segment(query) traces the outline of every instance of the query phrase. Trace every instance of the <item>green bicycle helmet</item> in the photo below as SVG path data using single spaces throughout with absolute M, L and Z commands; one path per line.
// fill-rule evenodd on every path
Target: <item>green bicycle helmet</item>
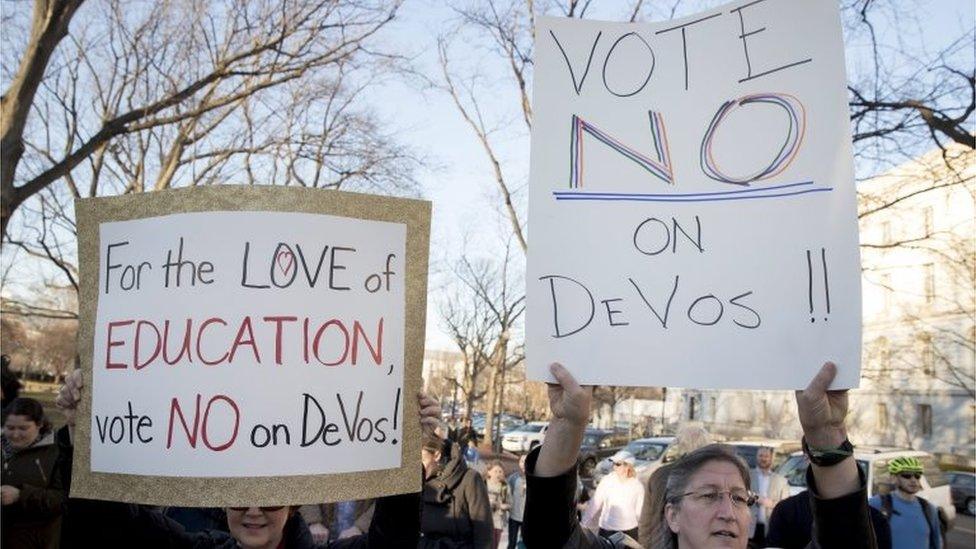
M 889 474 L 895 475 L 906 472 L 923 473 L 923 466 L 919 459 L 912 457 L 897 457 L 889 462 L 888 467 Z

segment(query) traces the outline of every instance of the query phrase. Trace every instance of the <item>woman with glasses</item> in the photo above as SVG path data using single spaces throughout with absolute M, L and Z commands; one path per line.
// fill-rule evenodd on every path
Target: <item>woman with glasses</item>
M 865 484 L 852 456 L 853 448 L 847 438 L 845 420 L 848 405 L 846 391 L 827 391 L 837 372 L 834 364 L 827 362 L 804 391 L 797 391 L 796 398 L 805 449 L 812 463 L 808 475 L 814 521 L 813 547 L 831 548 L 876 549 L 876 543 L 869 516 Z M 608 539 L 582 529 L 571 506 L 578 450 L 590 413 L 593 388 L 580 386 L 564 366 L 555 363 L 549 368 L 559 383 L 549 386 L 551 418 L 545 441 L 539 450 L 531 452 L 526 463 L 528 489 L 523 528 L 527 546 L 578 549 L 624 547 L 640 547 L 632 538 L 619 533 Z M 749 471 L 730 448 L 719 445 L 709 445 L 686 455 L 674 463 L 666 484 L 661 537 L 653 540 L 650 549 L 702 549 L 716 547 L 743 549 L 748 547 L 748 527 L 755 498 L 749 491 Z
M 68 510 L 72 525 L 70 540 L 72 546 L 135 547 L 147 548 L 162 547 L 202 549 L 218 548 L 223 549 L 303 549 L 316 547 L 309 530 L 298 511 L 299 506 L 246 506 L 225 508 L 228 531 L 187 532 L 179 523 L 148 507 L 122 503 L 87 500 L 70 500 Z M 420 494 L 415 493 L 378 498 L 369 532 L 359 536 L 340 540 L 324 546 L 330 549 L 362 549 L 375 547 L 413 549 L 417 547 L 420 529 Z M 82 379 L 80 369 L 69 375 L 56 401 L 72 424 L 75 411 L 81 399 Z M 440 408 L 434 400 L 420 393 L 418 399 L 421 427 L 432 430 L 440 425 Z M 66 449 L 69 459 L 72 451 L 69 445 Z M 70 471 L 70 462 L 65 466 Z

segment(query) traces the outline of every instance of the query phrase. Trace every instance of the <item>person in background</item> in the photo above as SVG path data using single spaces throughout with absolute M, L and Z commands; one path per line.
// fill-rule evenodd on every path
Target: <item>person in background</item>
M 711 437 L 707 430 L 697 425 L 684 425 L 679 429 L 672 447 L 668 449 L 670 462 L 664 464 L 656 469 L 651 475 L 646 483 L 644 501 L 639 519 L 639 544 L 644 547 L 654 547 L 665 542 L 665 539 L 655 539 L 670 537 L 670 533 L 663 523 L 664 497 L 669 472 L 676 458 L 679 458 L 712 442 Z
M 187 532 L 180 524 L 150 507 L 106 501 L 70 499 L 68 511 L 77 527 L 74 542 L 80 547 L 161 547 L 183 549 L 308 549 L 316 547 L 307 526 L 298 511 L 298 506 L 277 505 L 228 507 L 224 509 L 227 517 L 227 531 Z M 383 497 L 376 500 L 376 509 L 368 532 L 359 536 L 321 546 L 328 549 L 365 549 L 377 547 L 396 549 L 414 549 L 419 537 L 419 493 Z M 82 397 L 83 381 L 80 369 L 68 376 L 57 398 L 57 405 L 65 412 L 69 427 L 73 425 L 75 411 Z M 440 409 L 436 402 L 425 395 L 417 394 L 421 431 L 433 430 L 440 422 Z
M 304 505 L 299 508 L 299 512 L 308 525 L 314 541 L 319 544 L 327 542 L 356 536 L 368 531 L 369 525 L 372 519 L 374 507 L 372 499 L 367 500 L 347 501 L 326 504 Z
M 480 461 L 480 453 L 477 447 L 476 439 L 471 438 L 467 440 L 467 445 L 463 447 L 463 457 L 469 469 L 475 470 L 480 473 L 482 472 L 482 465 Z
M 783 500 L 775 506 L 769 521 L 769 527 L 765 542 L 767 547 L 786 549 L 805 549 L 809 545 L 812 538 L 813 517 L 810 502 L 811 495 L 805 490 Z M 868 507 L 871 514 L 871 521 L 876 538 L 878 549 L 891 549 L 892 545 L 890 529 L 888 522 L 880 512 L 872 507 Z
M 2 389 L 2 396 L 0 396 L 0 411 L 5 414 L 7 406 L 18 397 L 22 386 L 15 373 L 11 370 L 10 365 L 11 361 L 9 355 L 0 355 L 0 389 Z
M 519 534 L 523 518 L 526 491 L 525 472 L 525 468 L 526 454 L 519 459 L 518 469 L 508 477 L 508 484 L 512 502 L 508 522 L 508 549 L 515 549 L 519 540 Z
M 750 529 L 750 538 L 757 547 L 765 547 L 766 535 L 771 514 L 775 506 L 781 501 L 789 496 L 789 485 L 784 477 L 772 471 L 773 455 L 772 447 L 760 447 L 757 452 L 757 466 L 751 473 L 751 491 L 758 497 L 757 503 L 752 510 L 753 517 Z
M 464 449 L 469 446 L 469 441 L 474 441 L 474 445 L 477 446 L 477 434 L 472 425 L 472 421 L 470 417 L 465 417 L 463 421 L 463 426 L 456 430 L 455 441 L 459 446 L 460 448 Z
M 826 363 L 805 390 L 796 392 L 797 409 L 803 433 L 804 448 L 811 462 L 807 476 L 814 522 L 812 545 L 823 548 L 873 549 L 877 547 L 866 500 L 866 483 L 853 458 L 853 448 L 848 440 L 845 420 L 848 408 L 847 392 L 827 390 L 838 372 L 834 363 Z M 603 549 L 623 546 L 634 547 L 630 539 L 607 539 L 581 528 L 573 509 L 579 447 L 591 413 L 592 387 L 581 387 L 566 368 L 553 363 L 549 370 L 559 384 L 550 384 L 548 389 L 551 417 L 545 440 L 539 449 L 530 452 L 526 465 L 528 487 L 523 532 L 527 546 L 572 549 Z M 664 515 L 670 535 L 662 545 L 653 545 L 653 549 L 708 549 L 715 547 L 746 549 L 748 545 L 749 507 L 755 500 L 748 490 L 750 484 L 748 468 L 729 446 L 709 445 L 676 460 L 667 479 Z
M 34 399 L 19 397 L 10 402 L 3 419 L 2 454 L 2 476 L 0 490 L 2 536 L 3 547 L 18 548 L 55 548 L 59 546 L 60 526 L 66 495 L 59 472 L 56 468 L 59 452 L 54 433 L 40 402 Z
M 943 543 L 937 507 L 923 498 L 917 495 L 922 488 L 920 481 L 924 470 L 921 461 L 914 457 L 905 456 L 892 459 L 888 466 L 888 471 L 894 482 L 894 491 L 889 494 L 873 496 L 869 501 L 870 505 L 881 512 L 890 522 L 893 549 L 942 549 Z
M 418 546 L 422 549 L 490 549 L 493 536 L 493 520 L 485 481 L 478 472 L 468 468 L 457 445 L 448 443 L 433 433 L 425 434 L 422 449 L 422 461 L 424 469 L 424 482 L 422 496 L 421 538 Z
M 635 465 L 636 461 L 631 452 L 619 451 L 610 458 L 613 465 L 613 473 L 605 476 L 600 482 L 583 515 L 581 522 L 587 526 L 595 525 L 600 535 L 608 538 L 619 532 L 637 540 L 638 518 L 642 508 L 645 489 L 636 477 Z
M 499 461 L 495 460 L 488 464 L 486 472 L 487 476 L 487 488 L 493 521 L 493 549 L 497 548 L 503 531 L 506 527 L 511 506 L 511 498 L 508 486 L 505 480 L 504 469 Z

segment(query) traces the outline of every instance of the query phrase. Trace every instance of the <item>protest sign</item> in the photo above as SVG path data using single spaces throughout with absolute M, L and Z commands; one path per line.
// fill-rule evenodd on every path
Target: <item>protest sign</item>
M 78 415 L 72 496 L 167 505 L 204 506 L 300 504 L 364 498 L 419 490 L 419 430 L 416 401 L 423 353 L 430 204 L 426 202 L 321 190 L 274 187 L 218 186 L 77 201 L 82 289 L 80 350 L 86 387 Z
M 840 366 L 835 387 L 853 387 L 859 378 L 861 301 L 856 205 L 842 37 L 837 3 L 828 0 L 735 2 L 688 18 L 656 24 L 624 24 L 541 17 L 535 31 L 534 102 L 531 150 L 526 346 L 529 376 L 549 380 L 547 364 L 562 362 L 585 384 L 719 388 L 803 388 L 826 359 Z

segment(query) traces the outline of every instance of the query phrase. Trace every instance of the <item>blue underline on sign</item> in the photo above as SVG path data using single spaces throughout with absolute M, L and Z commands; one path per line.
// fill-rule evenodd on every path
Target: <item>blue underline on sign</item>
M 676 193 L 654 194 L 630 193 L 611 193 L 564 191 L 553 191 L 556 200 L 622 201 L 684 202 L 698 202 L 740 200 L 787 197 L 813 193 L 833 191 L 832 187 L 793 190 L 785 192 L 769 192 L 790 189 L 813 184 L 813 180 L 774 186 L 730 191 L 722 191 L 703 193 Z

